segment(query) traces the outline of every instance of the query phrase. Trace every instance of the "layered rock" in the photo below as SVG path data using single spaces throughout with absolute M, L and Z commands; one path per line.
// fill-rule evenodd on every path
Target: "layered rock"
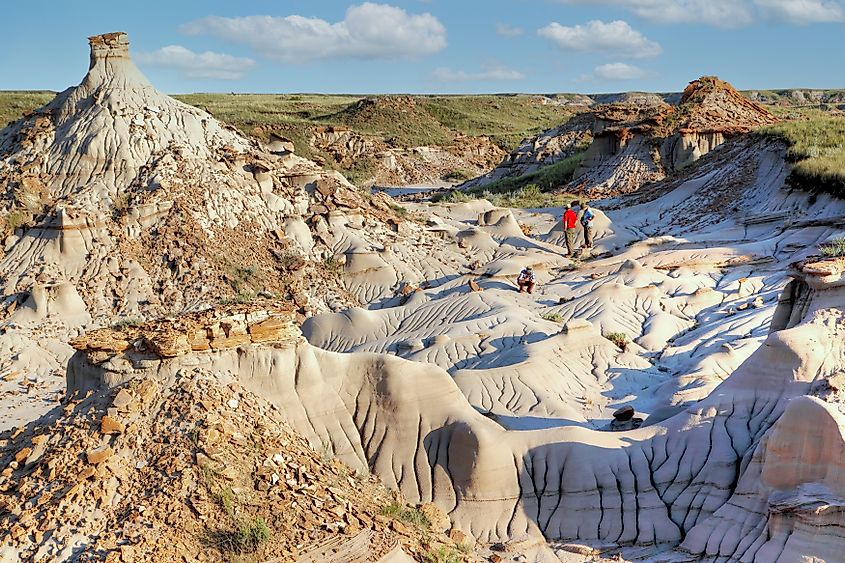
M 748 132 L 753 128 L 775 122 L 776 118 L 765 108 L 742 95 L 729 84 L 714 77 L 703 77 L 691 82 L 680 96 L 636 95 L 618 95 L 594 96 L 592 109 L 562 125 L 527 140 L 492 171 L 461 186 L 467 188 L 486 184 L 501 178 L 521 176 L 535 171 L 541 166 L 552 164 L 575 154 L 584 155 L 572 183 L 560 188 L 569 192 L 582 192 L 593 198 L 597 198 L 635 191 L 645 184 L 652 183 L 688 166 L 732 138 Z

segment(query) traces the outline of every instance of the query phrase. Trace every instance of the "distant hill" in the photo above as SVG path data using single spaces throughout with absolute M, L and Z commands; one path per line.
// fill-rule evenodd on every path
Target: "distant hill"
M 247 135 L 267 141 L 272 134 L 291 139 L 297 153 L 343 173 L 360 185 L 455 184 L 488 172 L 523 141 L 565 123 L 572 117 L 598 105 L 623 104 L 643 107 L 679 103 L 682 93 L 625 92 L 593 95 L 568 93 L 475 95 L 332 95 L 310 94 L 191 94 L 176 96 L 180 100 L 206 110 Z M 758 90 L 741 92 L 746 98 L 766 106 L 777 115 L 794 116 L 808 110 L 845 111 L 845 89 L 795 89 L 791 90 Z M 56 93 L 43 91 L 0 91 L 0 125 L 4 125 L 49 101 Z

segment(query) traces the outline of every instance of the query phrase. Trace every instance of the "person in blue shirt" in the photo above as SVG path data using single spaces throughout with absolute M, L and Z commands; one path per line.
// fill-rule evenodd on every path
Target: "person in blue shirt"
M 584 202 L 581 206 L 582 212 L 580 222 L 584 230 L 584 243 L 581 250 L 587 249 L 591 249 L 593 245 L 593 223 L 595 216 L 588 203 Z

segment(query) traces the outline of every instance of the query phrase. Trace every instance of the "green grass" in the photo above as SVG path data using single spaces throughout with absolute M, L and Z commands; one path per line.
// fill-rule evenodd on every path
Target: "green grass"
M 0 129 L 4 128 L 7 124 L 20 118 L 26 113 L 35 109 L 47 103 L 55 97 L 55 93 L 43 91 L 0 91 Z
M 241 290 L 232 297 L 230 298 L 219 299 L 219 305 L 235 305 L 240 304 L 240 305 L 252 303 L 256 299 L 256 295 L 248 291 Z
M 557 313 L 547 313 L 542 315 L 542 319 L 558 323 L 563 323 L 564 317 Z
M 382 508 L 381 513 L 383 515 L 400 521 L 407 525 L 412 526 L 422 531 L 426 531 L 430 528 L 430 523 L 424 514 L 418 510 L 401 504 L 394 501 Z
M 787 180 L 790 185 L 796 188 L 814 192 L 823 191 L 841 197 L 845 197 L 845 117 L 824 114 L 820 112 L 816 112 L 804 119 L 784 122 L 763 128 L 756 133 L 765 137 L 781 139 L 789 145 L 787 157 L 794 165 Z
M 522 139 L 564 122 L 572 115 L 572 111 L 564 106 L 542 103 L 542 97 L 534 95 L 479 95 L 451 96 L 439 95 L 381 96 L 303 94 L 244 94 L 196 93 L 173 96 L 180 101 L 208 111 L 218 119 L 233 126 L 245 134 L 265 141 L 271 131 L 293 140 L 297 154 L 307 157 L 323 157 L 330 163 L 332 158 L 309 145 L 313 127 L 345 125 L 362 134 L 383 137 L 399 148 L 427 145 L 449 146 L 461 135 L 486 135 L 508 150 L 516 147 Z M 0 92 L 0 127 L 51 100 L 55 94 L 50 92 L 10 92 Z M 349 172 L 364 177 L 366 173 L 366 166 Z
M 573 196 L 565 193 L 559 194 L 551 192 L 566 185 L 572 180 L 583 158 L 583 150 L 575 154 L 554 164 L 544 166 L 536 171 L 516 177 L 504 178 L 482 186 L 477 186 L 461 191 L 455 191 L 439 197 L 436 201 L 455 202 L 453 203 L 468 201 L 472 199 L 485 198 L 495 205 L 502 207 L 529 208 L 559 207 L 573 200 Z
M 531 184 L 515 191 L 502 193 L 494 193 L 487 191 L 472 190 L 464 191 L 454 191 L 436 198 L 436 201 L 450 203 L 459 203 L 481 198 L 486 199 L 496 206 L 502 207 L 536 209 L 541 208 L 560 207 L 574 200 L 577 197 L 567 193 L 551 193 L 541 191 L 538 186 Z
M 31 214 L 27 214 L 26 212 L 19 210 L 11 210 L 3 218 L 4 221 L 8 229 L 12 232 L 24 225 L 32 218 Z
M 573 115 L 566 107 L 542 103 L 538 96 L 526 95 L 424 96 L 374 96 L 295 94 L 188 94 L 174 96 L 183 102 L 208 110 L 217 118 L 236 127 L 245 134 L 264 138 L 271 130 L 287 136 L 295 143 L 297 153 L 307 156 L 316 154 L 308 142 L 311 128 L 317 126 L 345 125 L 362 134 L 379 136 L 402 148 L 433 144 L 442 146 L 451 143 L 458 134 L 489 136 L 505 148 L 515 148 L 522 139 L 544 129 L 558 125 Z
M 136 317 L 126 317 L 119 320 L 115 323 L 111 327 L 117 330 L 124 330 L 128 328 L 138 327 L 143 325 L 144 323 L 143 319 Z
M 270 539 L 271 533 L 264 519 L 260 517 L 257 517 L 241 524 L 235 536 L 235 542 L 239 551 L 246 552 L 253 552 L 262 544 Z
M 543 191 L 550 191 L 568 184 L 573 178 L 582 161 L 584 152 L 580 151 L 575 154 L 554 164 L 543 166 L 536 171 L 521 176 L 504 178 L 481 187 L 474 188 L 469 191 L 477 191 L 481 190 L 492 193 L 502 193 L 521 189 L 531 184 L 536 185 Z
M 465 553 L 471 553 L 471 551 L 464 551 L 460 549 L 450 548 L 451 547 L 441 546 L 433 552 L 424 554 L 424 556 L 426 563 L 460 563 L 464 561 L 464 557 L 460 554 Z
M 830 240 L 819 246 L 819 249 L 822 256 L 829 258 L 845 256 L 845 237 L 839 237 Z

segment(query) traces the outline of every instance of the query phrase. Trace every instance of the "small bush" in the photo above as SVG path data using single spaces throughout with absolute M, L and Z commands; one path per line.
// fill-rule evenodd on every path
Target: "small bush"
M 141 326 L 144 321 L 137 317 L 126 317 L 121 319 L 112 325 L 112 328 L 119 330 L 124 330 L 128 328 Z
M 428 563 L 461 563 L 464 559 L 460 552 L 469 553 L 472 551 L 460 551 L 456 549 L 444 546 L 440 546 L 436 551 L 425 554 L 425 561 Z
M 219 303 L 223 305 L 248 304 L 251 303 L 255 300 L 256 296 L 252 293 L 247 291 L 241 290 L 234 297 L 220 300 Z
M 451 182 L 463 182 L 473 178 L 473 174 L 469 170 L 462 168 L 457 168 L 447 173 L 443 178 L 445 180 Z
M 430 528 L 430 524 L 426 516 L 418 510 L 401 504 L 394 501 L 382 508 L 381 513 L 385 516 L 395 519 L 421 530 L 426 531 Z
M 31 215 L 21 210 L 12 210 L 7 213 L 5 220 L 8 229 L 13 232 L 25 224 L 31 219 Z
M 620 349 L 624 350 L 629 342 L 627 335 L 623 333 L 619 332 L 609 333 L 603 336 L 614 343 Z
M 545 320 L 546 320 L 558 323 L 562 323 L 565 321 L 564 320 L 563 316 L 557 313 L 547 313 L 541 316 Z
M 433 197 L 433 202 L 456 203 L 464 203 L 478 198 L 463 191 L 454 190 L 446 194 Z
M 235 541 L 239 550 L 245 552 L 253 552 L 262 544 L 270 538 L 271 534 L 269 529 L 263 518 L 257 517 L 249 521 L 241 524 L 235 537 Z
M 839 237 L 826 242 L 820 246 L 820 251 L 821 255 L 828 258 L 845 256 L 845 237 Z
M 324 265 L 327 270 L 334 274 L 339 274 L 343 270 L 339 260 L 333 256 L 327 256 L 324 261 Z

